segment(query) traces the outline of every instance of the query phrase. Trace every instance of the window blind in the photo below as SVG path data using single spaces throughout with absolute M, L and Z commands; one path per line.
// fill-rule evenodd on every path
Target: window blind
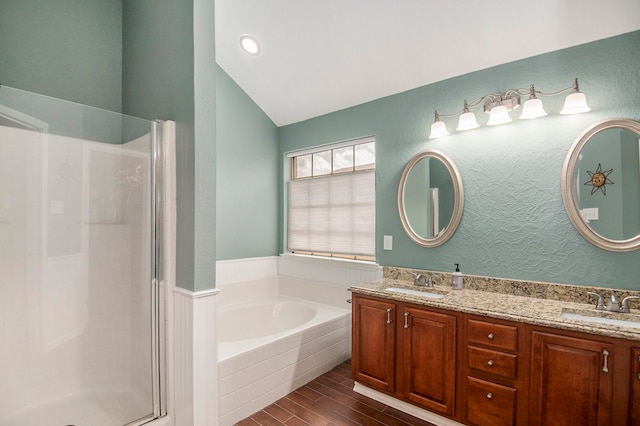
M 375 256 L 375 170 L 290 181 L 288 185 L 288 251 L 301 251 L 356 255 L 357 256 Z

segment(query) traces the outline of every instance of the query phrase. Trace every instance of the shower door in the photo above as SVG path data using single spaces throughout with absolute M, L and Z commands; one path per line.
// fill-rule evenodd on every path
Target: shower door
M 139 425 L 161 415 L 164 410 L 161 392 L 162 368 L 161 293 L 158 288 L 159 243 L 156 239 L 158 188 L 154 183 L 158 173 L 157 123 L 59 100 L 2 86 L 0 94 L 0 426 L 84 425 L 101 426 Z

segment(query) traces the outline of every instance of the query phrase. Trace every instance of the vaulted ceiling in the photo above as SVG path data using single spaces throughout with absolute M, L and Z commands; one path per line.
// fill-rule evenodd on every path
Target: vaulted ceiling
M 216 0 L 216 61 L 279 127 L 442 80 L 504 63 L 640 29 L 640 0 L 494 0 L 488 1 L 462 0 Z M 249 55 L 240 48 L 239 37 L 248 33 L 259 40 L 263 52 L 258 56 Z

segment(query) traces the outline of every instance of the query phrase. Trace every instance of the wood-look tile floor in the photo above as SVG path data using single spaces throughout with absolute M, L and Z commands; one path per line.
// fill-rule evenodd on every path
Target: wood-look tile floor
M 261 425 L 265 426 L 278 425 L 296 426 L 305 425 L 349 426 L 353 425 L 434 426 L 429 422 L 419 419 L 357 393 L 352 390 L 354 383 L 351 377 L 351 367 L 350 362 L 346 361 L 335 368 L 246 419 L 239 422 L 237 426 L 250 426 Z

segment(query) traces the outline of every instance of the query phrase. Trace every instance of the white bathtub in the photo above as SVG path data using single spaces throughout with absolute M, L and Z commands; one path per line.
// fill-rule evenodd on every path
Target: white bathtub
M 318 283 L 310 283 L 297 279 L 293 282 L 282 283 L 284 277 L 273 277 L 269 279 L 220 286 L 218 317 L 218 344 L 219 426 L 232 425 L 267 406 L 349 358 L 351 351 L 351 314 L 348 308 L 313 302 L 298 297 L 309 284 L 318 292 Z M 346 288 L 329 285 L 322 289 L 324 294 L 334 292 L 337 300 L 347 307 L 346 300 L 350 295 Z M 291 286 L 296 289 L 296 297 L 291 297 L 281 291 Z
M 218 342 L 230 343 L 251 340 L 269 336 L 274 336 L 289 331 L 307 323 L 318 315 L 318 309 L 306 303 L 295 300 L 289 300 L 281 297 L 270 300 L 249 303 L 228 307 L 220 310 L 219 317 Z

